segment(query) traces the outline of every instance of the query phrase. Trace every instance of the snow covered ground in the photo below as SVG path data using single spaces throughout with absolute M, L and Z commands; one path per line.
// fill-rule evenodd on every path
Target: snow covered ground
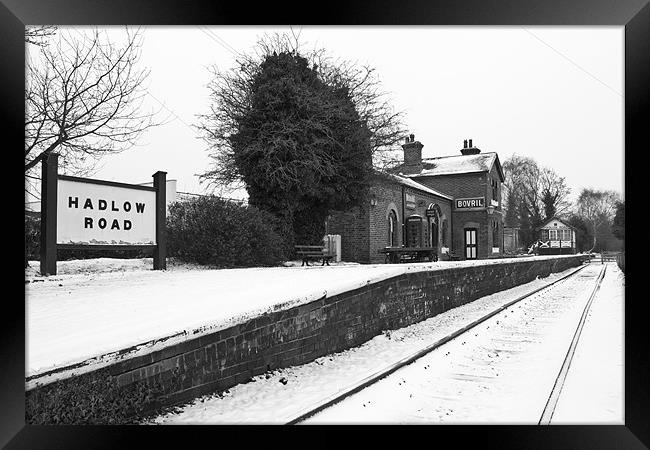
M 552 388 L 600 267 L 594 265 L 583 270 L 575 280 L 558 285 L 549 292 L 536 295 L 510 308 L 508 314 L 498 315 L 473 329 L 469 336 L 452 341 L 357 394 L 305 421 L 306 424 L 349 423 L 439 423 L 462 424 L 537 424 Z M 610 264 L 603 289 L 595 300 L 592 318 L 585 326 L 567 381 L 551 423 L 596 424 L 623 424 L 623 371 L 622 284 L 616 264 Z
M 607 265 L 607 272 L 600 289 L 591 306 L 566 379 L 551 421 L 552 424 L 624 424 L 624 338 L 624 275 L 614 263 Z
M 409 272 L 472 265 L 509 263 L 509 259 L 472 261 L 373 265 L 341 264 L 330 266 L 253 268 L 217 270 L 170 262 L 166 271 L 152 271 L 151 259 L 123 260 L 102 258 L 93 260 L 61 261 L 57 266 L 59 274 L 45 278 L 38 274 L 38 261 L 31 261 L 26 273 L 26 376 L 30 377 L 50 370 L 96 358 L 95 367 L 111 363 L 119 350 L 137 346 L 137 350 L 120 358 L 153 351 L 166 345 L 243 322 L 265 312 L 285 309 L 315 300 L 325 295 L 330 296 L 377 281 Z M 79 374 L 90 367 L 86 366 L 75 370 Z M 540 256 L 535 259 L 553 258 Z
M 350 403 L 348 399 L 310 419 L 306 423 L 424 422 L 429 423 L 536 423 L 564 356 L 599 266 L 594 265 L 583 270 L 587 275 L 570 284 L 561 283 L 548 292 L 516 304 L 498 316 L 473 329 L 469 336 L 451 341 L 425 358 L 403 368 L 362 392 Z M 320 358 L 310 363 L 281 370 L 255 377 L 252 382 L 237 385 L 221 395 L 206 395 L 182 407 L 178 412 L 161 415 L 151 421 L 158 424 L 183 424 L 284 423 L 390 364 L 414 353 L 505 304 L 574 270 L 570 270 L 482 298 L 414 325 L 382 334 L 356 348 Z M 501 406 L 500 415 L 494 415 L 495 406 Z

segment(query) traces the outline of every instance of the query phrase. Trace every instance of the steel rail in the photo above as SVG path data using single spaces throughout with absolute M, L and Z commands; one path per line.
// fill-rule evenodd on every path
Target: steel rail
M 317 404 L 304 409 L 292 418 L 284 423 L 288 425 L 296 424 L 306 419 L 356 393 L 386 377 L 401 368 L 411 363 L 450 341 L 454 339 L 513 305 L 543 290 L 551 287 L 562 281 L 566 280 L 589 265 L 588 262 L 570 273 L 554 281 L 533 290 L 499 307 L 491 312 L 450 334 L 410 355 L 382 369 L 322 400 Z
M 598 276 L 594 287 L 586 304 L 566 355 L 548 399 L 539 421 L 537 425 L 550 425 L 552 417 L 556 407 L 563 387 L 583 328 L 591 305 L 599 289 L 605 274 L 607 265 L 604 265 L 601 270 Z

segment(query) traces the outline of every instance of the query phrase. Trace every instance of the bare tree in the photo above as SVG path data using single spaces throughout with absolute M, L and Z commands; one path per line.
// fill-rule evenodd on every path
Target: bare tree
M 610 223 L 614 218 L 617 206 L 620 201 L 620 195 L 613 191 L 600 191 L 592 189 L 583 189 L 577 201 L 577 214 L 581 217 L 591 226 L 593 234 L 593 244 L 589 252 L 593 251 L 597 243 L 597 229 L 604 223 Z
M 503 162 L 503 167 L 506 178 L 504 185 L 504 204 L 514 203 L 509 201 L 510 196 L 524 203 L 524 207 L 534 222 L 538 222 L 566 212 L 571 205 L 567 200 L 570 190 L 566 184 L 565 178 L 558 175 L 554 170 L 547 167 L 541 167 L 531 158 L 514 155 Z
M 516 208 L 523 208 L 531 220 L 533 227 L 536 227 L 542 221 L 542 214 L 541 171 L 537 164 L 532 158 L 514 155 L 503 162 L 503 167 L 506 181 L 504 183 L 504 204 L 511 205 Z M 510 196 L 517 200 L 521 203 L 517 205 L 512 202 Z
M 97 30 L 87 34 L 72 30 L 58 33 L 57 39 L 40 49 L 39 58 L 27 67 L 25 96 L 25 172 L 27 176 L 44 159 L 53 152 L 60 154 L 60 164 L 64 171 L 75 173 L 86 171 L 103 155 L 122 151 L 135 145 L 141 134 L 150 127 L 156 125 L 153 121 L 153 112 L 143 111 L 143 100 L 146 93 L 144 85 L 149 71 L 137 68 L 142 42 L 142 35 L 139 31 L 133 32 L 126 28 L 126 43 L 117 46 Z
M 43 25 L 41 26 L 27 26 L 25 29 L 25 42 L 31 44 L 39 46 L 47 46 L 47 39 L 53 36 L 57 32 L 57 27 L 52 25 Z
M 564 177 L 561 177 L 551 169 L 547 168 L 542 168 L 540 175 L 541 199 L 543 203 L 546 221 L 556 215 L 561 215 L 569 210 L 571 204 L 566 200 L 571 191 L 566 185 Z

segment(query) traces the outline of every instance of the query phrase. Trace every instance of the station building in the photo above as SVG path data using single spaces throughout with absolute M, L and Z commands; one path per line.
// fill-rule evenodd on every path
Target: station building
M 540 255 L 567 254 L 576 254 L 576 233 L 574 228 L 557 217 L 553 217 L 539 227 L 539 237 L 540 245 L 538 251 Z
M 434 247 L 439 259 L 483 259 L 503 256 L 503 215 L 501 197 L 501 187 L 504 180 L 504 174 L 497 154 L 493 152 L 483 152 L 466 140 L 459 154 L 422 159 L 422 145 L 411 133 L 402 146 L 404 154 L 403 163 L 387 174 L 376 173 L 371 184 L 368 204 L 345 211 L 332 212 L 327 223 L 327 233 L 341 235 L 342 260 L 364 263 L 384 262 L 386 256 L 379 251 L 387 247 Z

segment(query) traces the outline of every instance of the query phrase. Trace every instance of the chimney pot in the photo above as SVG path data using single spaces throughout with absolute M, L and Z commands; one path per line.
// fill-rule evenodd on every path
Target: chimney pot
M 468 142 L 466 138 L 463 142 L 463 148 L 467 148 L 467 142 Z
M 420 173 L 422 169 L 422 151 L 423 145 L 419 142 L 415 140 L 415 134 L 411 134 L 406 140 L 406 143 L 402 145 L 404 153 L 404 160 L 403 173 L 408 174 Z
M 467 145 L 467 141 L 464 141 L 464 148 L 460 150 L 463 155 L 472 155 L 479 154 L 481 151 L 477 148 L 473 146 L 472 139 L 469 139 L 469 145 Z

